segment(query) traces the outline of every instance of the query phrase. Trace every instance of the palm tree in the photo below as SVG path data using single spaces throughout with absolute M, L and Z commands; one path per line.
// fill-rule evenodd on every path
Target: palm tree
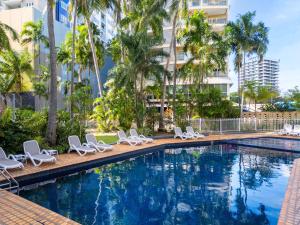
M 78 3 L 78 7 L 77 11 L 78 15 L 84 16 L 83 17 L 86 25 L 88 29 L 89 40 L 91 47 L 92 54 L 94 65 L 96 75 L 97 79 L 99 94 L 101 97 L 103 94 L 103 87 L 100 75 L 100 71 L 96 53 L 95 48 L 95 41 L 93 35 L 91 24 L 91 17 L 93 12 L 96 11 L 104 10 L 112 7 L 112 6 L 115 2 L 111 0 L 81 0 L 76 3 Z
M 77 17 L 77 11 L 78 9 L 77 0 L 72 0 L 70 3 L 71 9 L 73 9 L 72 16 L 73 20 L 72 29 L 72 52 L 71 71 L 71 79 L 70 92 L 71 97 L 74 92 L 74 85 L 75 67 L 75 41 L 76 35 Z M 70 103 L 70 118 L 73 119 L 73 99 L 71 98 Z
M 163 24 L 164 20 L 169 20 L 169 15 L 165 7 L 166 7 L 167 1 L 165 0 L 157 0 L 153 1 L 143 0 L 142 1 L 136 0 L 132 0 L 130 3 L 130 9 L 125 12 L 125 16 L 120 22 L 122 28 L 126 28 L 132 33 L 136 33 L 142 30 L 146 30 L 150 28 L 154 36 L 162 38 L 163 30 Z
M 7 49 L 11 49 L 9 38 L 9 36 L 7 35 L 7 31 L 8 32 L 14 41 L 18 41 L 18 35 L 14 29 L 9 26 L 5 24 L 0 21 L 0 51 L 3 50 Z
M 149 80 L 160 81 L 160 74 L 164 72 L 164 69 L 157 58 L 159 57 L 166 56 L 166 53 L 162 51 L 164 50 L 153 48 L 161 41 L 149 34 L 145 31 L 132 34 L 121 32 L 117 36 L 113 41 L 110 47 L 110 51 L 117 64 L 113 70 L 112 73 L 115 79 L 116 84 L 120 87 L 126 87 L 126 90 L 134 96 L 135 102 L 135 108 L 136 122 L 138 127 L 143 127 L 143 120 L 145 105 L 145 99 L 144 95 L 145 87 L 145 79 Z M 120 57 L 123 50 L 124 56 Z
M 38 57 L 38 66 L 36 66 L 36 73 L 39 77 L 40 75 L 40 69 L 39 69 L 41 62 L 41 56 L 40 58 L 41 52 L 41 44 L 44 44 L 47 48 L 49 45 L 49 41 L 47 36 L 43 34 L 43 23 L 40 19 L 38 22 L 34 22 L 30 21 L 23 24 L 23 28 L 21 32 L 21 44 L 24 45 L 31 43 L 33 43 L 34 47 L 34 58 Z
M 188 1 L 186 0 L 172 0 L 170 3 L 169 11 L 172 16 L 173 14 L 172 25 L 172 31 L 170 41 L 169 50 L 165 68 L 165 71 L 167 71 L 169 66 L 172 50 L 173 50 L 174 59 L 173 70 L 173 106 L 175 102 L 174 96 L 176 96 L 176 87 L 177 73 L 176 75 L 177 69 L 177 57 L 176 52 L 177 40 L 176 36 L 177 32 L 177 21 L 179 17 L 185 17 L 187 14 L 188 10 Z M 164 125 L 164 107 L 166 94 L 166 90 L 167 74 L 165 73 L 163 78 L 162 93 L 160 112 L 159 129 L 163 129 Z M 175 108 L 173 108 L 173 116 L 175 113 Z
M 191 67 L 193 73 L 188 73 L 189 78 L 193 83 L 197 84 L 200 89 L 202 83 L 203 85 L 204 78 L 215 71 L 226 71 L 226 59 L 228 52 L 229 47 L 226 41 L 224 41 L 223 37 L 216 32 L 213 31 L 211 27 L 206 20 L 204 12 L 196 12 L 192 15 L 186 19 L 186 26 L 181 30 L 180 34 L 180 38 L 184 44 L 184 52 L 191 55 L 190 59 L 185 66 Z
M 47 0 L 47 12 L 48 34 L 49 40 L 50 62 L 50 85 L 49 106 L 48 121 L 46 135 L 47 139 L 50 144 L 55 145 L 56 143 L 57 134 L 56 133 L 57 123 L 56 118 L 57 120 L 57 70 L 56 66 L 57 62 L 57 57 L 56 52 L 55 41 L 54 26 L 53 11 L 54 1 L 52 0 Z
M 4 107 L 7 107 L 6 100 L 6 96 L 10 91 L 14 91 L 18 93 L 23 91 L 23 88 L 27 86 L 22 81 L 23 75 L 26 75 L 30 77 L 32 73 L 31 58 L 28 52 L 24 52 L 19 54 L 11 50 L 6 50 L 1 52 L 0 57 L 0 94 L 4 100 Z
M 265 27 L 264 23 L 260 22 L 258 24 L 254 24 L 254 20 L 255 18 L 256 12 L 249 12 L 243 15 L 239 15 L 235 22 L 229 22 L 226 28 L 226 33 L 230 41 L 232 51 L 235 56 L 234 62 L 235 66 L 235 69 L 238 74 L 238 92 L 240 97 L 239 102 L 241 113 L 243 108 L 241 100 L 241 78 L 240 80 L 242 66 L 244 65 L 246 60 L 246 56 L 253 54 L 258 54 L 261 59 L 266 52 L 268 43 L 268 32 L 269 28 Z
M 278 94 L 274 91 L 270 89 L 270 87 L 258 85 L 255 81 L 248 81 L 243 88 L 245 97 L 249 99 L 249 103 L 252 100 L 254 102 L 255 110 L 255 115 L 257 111 L 257 103 L 263 103 L 267 102 L 271 99 L 277 95 Z

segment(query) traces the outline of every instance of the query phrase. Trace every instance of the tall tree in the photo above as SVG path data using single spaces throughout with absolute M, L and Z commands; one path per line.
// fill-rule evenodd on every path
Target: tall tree
M 9 50 L 5 50 L 0 53 L 0 94 L 4 100 L 4 109 L 6 106 L 6 98 L 7 94 L 11 91 L 15 91 L 17 93 L 21 92 L 26 85 L 22 81 L 22 75 L 26 75 L 30 77 L 32 73 L 31 58 L 28 52 L 23 52 L 19 54 L 16 52 Z
M 78 9 L 77 13 L 82 16 L 83 16 L 85 23 L 88 29 L 89 38 L 89 42 L 90 42 L 94 66 L 97 79 L 99 94 L 101 97 L 103 94 L 103 87 L 100 74 L 100 70 L 95 48 L 95 41 L 93 35 L 91 24 L 91 17 L 94 11 L 95 12 L 100 12 L 100 10 L 104 10 L 112 7 L 113 4 L 116 4 L 116 2 L 112 0 L 81 0 L 77 2 L 78 4 Z
M 40 19 L 38 22 L 34 22 L 30 21 L 23 24 L 23 27 L 21 33 L 21 44 L 24 45 L 31 43 L 34 45 L 34 53 L 33 51 L 34 58 L 38 57 L 38 62 L 36 67 L 35 65 L 36 73 L 39 77 L 40 73 L 41 57 L 41 44 L 44 44 L 47 48 L 49 45 L 49 41 L 47 36 L 43 34 L 43 23 Z
M 73 9 L 72 16 L 73 20 L 72 23 L 72 54 L 71 71 L 71 75 L 70 94 L 72 97 L 72 95 L 74 91 L 74 85 L 75 67 L 75 43 L 76 33 L 77 17 L 77 13 L 78 7 L 77 0 L 72 0 L 71 3 L 71 9 Z M 70 118 L 73 119 L 73 98 L 70 99 L 70 104 L 69 108 L 70 112 Z
M 172 55 L 172 50 L 173 52 L 174 59 L 173 70 L 173 106 L 175 102 L 174 96 L 176 95 L 176 91 L 177 69 L 177 57 L 176 53 L 177 41 L 177 26 L 178 26 L 177 22 L 180 17 L 184 17 L 187 15 L 188 11 L 188 1 L 186 0 L 172 0 L 168 6 L 169 6 L 169 12 L 172 16 L 173 14 L 172 23 L 172 30 L 171 34 L 169 50 L 165 69 L 169 70 L 168 66 L 169 68 L 170 59 Z M 167 83 L 166 74 L 164 74 L 162 92 L 162 96 L 160 110 L 159 128 L 163 130 L 164 123 L 163 125 L 164 117 L 164 108 L 166 93 L 167 88 L 166 87 Z M 176 112 L 175 111 L 175 107 L 173 107 L 173 116 Z
M 151 80 L 160 81 L 161 77 L 160 76 L 164 71 L 163 66 L 159 63 L 158 57 L 166 56 L 166 53 L 162 49 L 153 48 L 161 41 L 149 34 L 145 31 L 132 34 L 129 34 L 121 31 L 112 42 L 110 49 L 112 55 L 117 64 L 113 70 L 112 73 L 115 79 L 116 84 L 120 87 L 125 87 L 129 94 L 130 92 L 135 100 L 135 108 L 136 122 L 138 127 L 142 127 L 145 108 L 145 97 L 144 93 L 145 87 L 145 80 Z M 125 54 L 121 57 L 122 50 Z
M 55 42 L 54 23 L 53 15 L 54 1 L 52 0 L 47 0 L 47 14 L 48 34 L 49 40 L 50 62 L 50 85 L 49 106 L 48 121 L 46 135 L 47 139 L 50 144 L 55 145 L 57 136 L 56 132 L 57 124 L 57 69 L 56 67 L 57 63 L 57 59 Z
M 11 47 L 9 39 L 9 35 L 11 36 L 14 41 L 18 41 L 18 35 L 14 29 L 9 26 L 5 24 L 0 21 L 0 50 L 11 49 Z
M 241 112 L 243 108 L 242 104 L 241 82 L 241 69 L 243 65 L 244 65 L 246 61 L 246 57 L 252 54 L 257 54 L 261 59 L 267 50 L 268 40 L 268 29 L 261 21 L 257 24 L 254 23 L 256 12 L 248 12 L 243 15 L 239 15 L 235 22 L 229 22 L 226 28 L 226 33 L 230 41 L 232 51 L 235 56 L 234 63 L 236 72 L 238 73 L 238 82 L 239 104 Z M 245 72 L 245 66 L 244 68 L 244 74 Z

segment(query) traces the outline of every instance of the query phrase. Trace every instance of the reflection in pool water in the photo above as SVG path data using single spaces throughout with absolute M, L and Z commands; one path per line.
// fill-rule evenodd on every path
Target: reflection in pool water
M 253 224 L 276 224 L 287 184 L 293 160 L 298 155 L 264 150 L 253 149 L 228 145 L 220 145 L 195 148 L 170 149 L 142 156 L 129 160 L 100 167 L 89 173 L 81 173 L 76 175 L 60 178 L 54 183 L 50 183 L 32 190 L 22 191 L 21 196 L 83 224 L 123 224 L 127 225 L 150 224 Z

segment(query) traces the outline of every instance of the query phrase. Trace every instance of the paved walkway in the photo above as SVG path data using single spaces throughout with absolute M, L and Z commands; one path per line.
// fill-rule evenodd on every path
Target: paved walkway
M 289 181 L 288 186 L 286 190 L 284 201 L 283 201 L 279 219 L 278 221 L 278 225 L 299 225 L 300 223 L 300 159 L 296 159 L 294 162 L 293 167 Z
M 49 210 L 27 200 L 4 190 L 0 190 L 0 225 L 23 225 L 27 224 L 34 225 L 39 225 L 43 224 L 52 225 L 77 225 L 79 224 L 71 220 Z

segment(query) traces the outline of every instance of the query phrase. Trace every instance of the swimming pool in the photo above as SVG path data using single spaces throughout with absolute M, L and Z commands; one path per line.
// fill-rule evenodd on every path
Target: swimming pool
M 166 149 L 116 163 L 109 164 L 89 171 L 57 179 L 55 182 L 46 184 L 31 190 L 21 191 L 20 195 L 34 202 L 83 224 L 122 224 L 126 225 L 147 224 L 277 224 L 278 218 L 293 160 L 300 156 L 295 154 L 243 147 L 234 145 L 225 144 L 188 148 Z

